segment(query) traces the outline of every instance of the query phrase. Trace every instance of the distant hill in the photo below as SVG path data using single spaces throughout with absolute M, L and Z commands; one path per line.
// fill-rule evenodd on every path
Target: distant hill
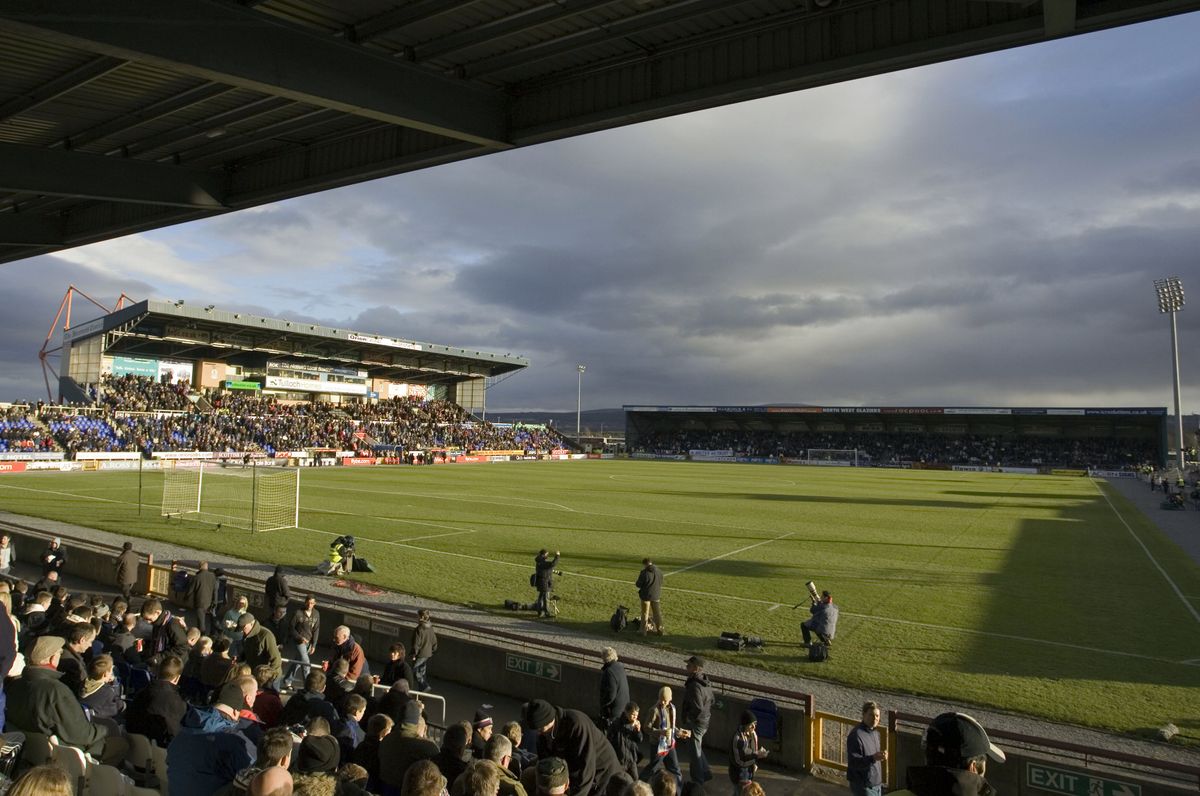
M 531 411 L 497 412 L 488 411 L 487 416 L 488 422 L 516 422 L 546 424 L 552 421 L 553 425 L 565 431 L 574 432 L 576 417 L 575 411 L 565 412 Z M 624 411 L 620 408 L 584 410 L 580 414 L 581 430 L 598 432 L 602 429 L 606 431 L 624 431 Z

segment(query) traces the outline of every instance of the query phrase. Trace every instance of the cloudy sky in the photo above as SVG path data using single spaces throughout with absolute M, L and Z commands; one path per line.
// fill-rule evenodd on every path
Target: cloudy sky
M 574 410 L 577 363 L 586 363 L 584 409 L 635 403 L 893 405 L 1171 405 L 1169 332 L 1156 307 L 1152 279 L 1179 274 L 1194 297 L 1200 296 L 1200 32 L 1200 13 L 738 105 L 471 160 L 0 267 L 0 400 L 45 395 L 35 355 L 68 283 L 110 302 L 118 294 L 189 301 L 413 339 L 528 356 L 532 367 L 489 391 L 489 410 Z M 1179 315 L 1185 413 L 1200 411 L 1199 302 Z

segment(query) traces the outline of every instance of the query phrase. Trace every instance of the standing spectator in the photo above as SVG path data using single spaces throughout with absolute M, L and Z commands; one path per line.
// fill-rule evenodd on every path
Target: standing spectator
M 123 544 L 122 553 L 116 558 L 115 567 L 115 585 L 127 602 L 131 598 L 134 585 L 137 581 L 139 561 L 138 554 L 134 552 L 132 542 L 127 541 Z
M 357 682 L 358 678 L 364 674 L 369 674 L 367 661 L 363 649 L 353 637 L 349 628 L 344 624 L 334 629 L 334 650 L 337 656 L 345 660 L 349 666 L 345 677 L 352 682 Z
M 292 664 L 284 685 L 286 689 L 298 674 L 303 678 L 307 676 L 311 669 L 309 663 L 310 657 L 315 651 L 315 640 L 319 637 L 320 623 L 319 612 L 315 611 L 316 599 L 310 593 L 305 600 L 304 606 L 293 613 L 289 627 L 289 637 L 288 656 L 303 662 Z
M 756 731 L 756 716 L 752 711 L 746 710 L 741 715 L 739 728 L 733 738 L 730 755 L 729 774 L 734 790 L 734 796 L 739 796 L 746 785 L 754 780 L 759 761 L 767 756 L 768 752 L 760 747 Z
M 975 719 L 963 713 L 947 712 L 936 717 L 926 729 L 924 737 L 925 765 L 908 767 L 906 778 L 907 789 L 893 792 L 894 796 L 992 796 L 996 791 L 985 779 L 988 758 L 998 763 L 1006 760 L 1004 752 L 990 742 L 985 730 Z
M 415 690 L 416 677 L 412 667 L 406 660 L 406 648 L 402 643 L 396 642 L 389 648 L 389 655 L 390 659 L 385 666 L 382 677 L 377 678 L 377 682 L 390 687 L 403 678 L 408 683 L 410 690 Z
M 630 699 L 630 693 L 628 681 L 623 665 L 618 659 L 618 654 L 613 647 L 604 647 L 601 654 L 603 663 L 601 671 L 600 692 L 600 709 L 601 729 L 607 732 L 608 728 L 620 718 Z
M 278 606 L 273 610 L 272 614 L 265 624 L 274 636 L 282 654 L 284 645 L 290 634 L 290 621 L 286 614 L 287 610 L 285 606 Z
M 429 691 L 428 666 L 431 657 L 436 653 L 438 644 L 436 635 L 432 626 L 431 614 L 428 609 L 420 609 L 418 613 L 418 624 L 414 630 L 411 647 L 414 657 L 413 669 L 416 680 L 417 691 Z
M 181 722 L 187 711 L 187 705 L 179 693 L 178 687 L 183 669 L 183 662 L 177 657 L 168 655 L 159 665 L 157 678 L 133 697 L 129 704 L 126 719 L 127 732 L 145 735 L 161 747 L 166 747 L 179 731 Z
M 546 549 L 541 549 L 535 557 L 535 572 L 533 578 L 533 584 L 537 591 L 538 595 L 534 604 L 534 608 L 539 617 L 550 617 L 549 606 L 549 596 L 553 588 L 553 580 L 554 570 L 558 563 L 560 555 L 557 550 L 551 559 Z
M 565 762 L 570 775 L 570 793 L 574 796 L 604 796 L 614 777 L 624 784 L 627 778 L 612 746 L 590 718 L 581 711 L 553 706 L 545 700 L 535 699 L 525 705 L 523 712 L 526 725 L 539 733 L 537 741 L 539 760 L 549 757 L 561 757 Z
M 186 631 L 182 623 L 169 612 L 163 608 L 161 603 L 157 598 L 146 599 L 142 606 L 141 617 L 152 627 L 146 658 L 147 662 L 156 667 L 166 655 L 174 655 L 186 663 L 189 652 Z
M 868 701 L 862 705 L 862 721 L 848 734 L 846 742 L 847 777 L 853 796 L 881 796 L 882 786 L 882 763 L 887 760 L 887 751 L 881 751 L 881 739 L 877 728 L 880 721 L 880 708 L 874 701 Z
M 367 701 L 362 695 L 351 693 L 344 699 L 342 712 L 343 720 L 336 733 L 336 737 L 341 749 L 341 760 L 349 762 L 353 759 L 354 750 L 365 740 L 365 732 L 361 724 L 367 708 Z
M 8 694 L 7 727 L 28 733 L 33 732 L 56 736 L 63 744 L 79 748 L 110 765 L 118 765 L 125 757 L 129 745 L 123 737 L 108 735 L 107 728 L 89 722 L 77 697 L 62 683 L 57 668 L 65 640 L 61 637 L 41 636 L 30 651 L 28 663 L 21 676 L 4 686 Z
M 18 674 L 14 669 L 18 654 L 17 643 L 19 622 L 10 613 L 8 605 L 0 595 L 0 685 L 4 682 L 5 677 Z M 4 720 L 6 701 L 5 687 L 0 687 L 0 722 Z
M 272 680 L 282 677 L 282 661 L 275 637 L 268 628 L 257 622 L 253 614 L 246 613 L 239 616 L 238 625 L 243 635 L 242 655 L 239 660 L 250 666 L 252 671 L 259 666 L 268 666 L 272 673 Z
M 42 571 L 43 576 L 47 576 L 52 572 L 58 573 L 60 579 L 67 560 L 67 555 L 59 537 L 54 537 L 51 541 L 41 557 Z
M 673 776 L 678 790 L 682 791 L 682 772 L 679 765 L 676 747 L 678 728 L 676 709 L 672 701 L 673 694 L 670 686 L 662 686 L 659 691 L 658 700 L 652 708 L 647 724 L 647 730 L 655 745 L 655 756 L 639 777 L 647 782 L 658 769 L 663 769 Z
M 11 573 L 12 566 L 16 559 L 15 552 L 15 548 L 8 534 L 0 534 L 0 576 L 9 577 Z
M 835 634 L 839 611 L 838 606 L 833 603 L 832 596 L 829 591 L 823 591 L 820 599 L 812 602 L 810 609 L 812 616 L 801 624 L 804 647 L 810 646 L 812 634 L 815 634 L 821 643 L 828 645 L 832 643 Z
M 210 796 L 231 783 L 239 772 L 250 765 L 256 757 L 256 746 L 239 730 L 239 712 L 250 706 L 257 689 L 254 679 L 247 677 L 223 686 L 213 707 L 190 707 L 182 722 L 180 730 L 167 749 L 168 786 L 173 796 Z
M 217 602 L 217 594 L 218 584 L 216 575 L 209 570 L 209 563 L 201 560 L 196 573 L 193 577 L 189 586 L 188 597 L 192 607 L 196 611 L 197 627 L 201 628 L 207 636 L 215 636 L 216 632 L 215 609 Z
M 703 738 L 709 726 L 714 698 L 714 692 L 703 671 L 705 663 L 703 659 L 694 655 L 685 661 L 689 677 L 686 681 L 679 735 L 689 759 L 689 778 L 691 782 L 702 784 L 712 779 L 712 774 L 703 750 Z
M 280 606 L 286 609 L 291 597 L 290 590 L 283 567 L 277 565 L 272 576 L 267 579 L 265 586 L 266 609 L 273 611 Z
M 661 574 L 650 558 L 644 558 L 643 567 L 635 584 L 638 590 L 641 603 L 641 619 L 640 634 L 645 635 L 652 630 L 658 635 L 663 635 L 663 624 L 661 612 L 661 595 L 663 579 Z
M 609 739 L 624 769 L 633 781 L 638 780 L 639 765 L 643 755 L 641 750 L 644 742 L 644 736 L 639 718 L 640 709 L 637 703 L 631 701 L 626 704 L 620 718 L 610 726 L 608 733 Z

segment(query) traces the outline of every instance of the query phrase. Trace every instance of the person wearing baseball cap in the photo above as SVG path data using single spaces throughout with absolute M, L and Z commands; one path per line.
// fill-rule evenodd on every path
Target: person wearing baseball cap
M 1005 753 L 993 744 L 981 724 L 971 716 L 956 712 L 946 712 L 933 719 L 925 731 L 922 742 L 925 753 L 926 765 L 909 767 L 907 774 L 907 790 L 894 792 L 893 796 L 994 796 L 997 792 L 985 779 L 988 759 L 1000 763 L 1006 760 Z

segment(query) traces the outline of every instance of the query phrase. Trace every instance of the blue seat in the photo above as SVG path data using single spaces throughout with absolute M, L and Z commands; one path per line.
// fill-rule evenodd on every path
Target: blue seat
M 147 669 L 139 667 L 131 667 L 129 681 L 127 684 L 127 692 L 131 695 L 149 686 L 153 679 L 152 673 Z

